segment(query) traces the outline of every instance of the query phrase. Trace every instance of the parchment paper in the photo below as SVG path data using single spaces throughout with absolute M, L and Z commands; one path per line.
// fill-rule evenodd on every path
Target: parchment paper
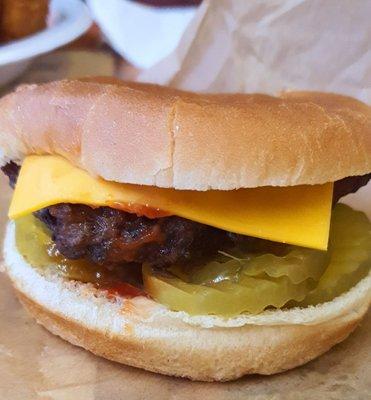
M 290 1 L 214 0 L 203 4 L 174 54 L 166 61 L 152 70 L 141 74 L 141 78 L 185 88 L 214 91 L 260 91 L 273 92 L 286 88 L 327 89 L 350 93 L 362 99 L 370 99 L 370 23 L 365 27 L 366 17 L 370 15 L 371 1 Z M 229 383 L 198 383 L 159 375 L 112 363 L 73 346 L 50 334 L 28 317 L 14 296 L 7 278 L 0 273 L 0 399 L 25 400 L 57 400 L 170 399 L 174 400 L 193 399 L 242 399 L 264 400 L 283 399 L 368 399 L 371 392 L 371 313 L 351 337 L 315 361 L 289 372 L 270 377 L 251 376 Z M 348 197 L 358 209 L 366 209 L 371 217 L 371 185 Z M 4 230 L 5 216 L 10 194 L 5 178 L 0 175 L 0 233 Z M 322 60 L 316 68 L 314 48 L 320 49 L 316 59 Z M 343 51 L 333 49 L 342 38 Z M 318 43 L 319 38 L 328 40 L 326 45 Z M 43 80 L 43 74 L 37 73 L 38 79 Z M 83 76 L 84 68 L 77 67 Z M 348 36 L 348 46 L 344 45 Z
M 303 89 L 338 92 L 357 97 L 361 100 L 371 103 L 371 0 L 205 0 L 183 36 L 176 50 L 152 68 L 139 75 L 139 80 L 169 85 L 175 87 L 198 91 L 215 92 L 261 92 L 273 94 L 283 90 Z

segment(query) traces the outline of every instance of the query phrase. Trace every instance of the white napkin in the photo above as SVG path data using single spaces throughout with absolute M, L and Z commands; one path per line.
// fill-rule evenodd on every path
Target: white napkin
M 115 51 L 139 68 L 149 68 L 171 52 L 177 45 L 182 34 L 195 12 L 196 7 L 186 7 L 164 8 L 148 6 L 128 0 L 86 0 L 96 21 L 105 35 L 108 41 Z

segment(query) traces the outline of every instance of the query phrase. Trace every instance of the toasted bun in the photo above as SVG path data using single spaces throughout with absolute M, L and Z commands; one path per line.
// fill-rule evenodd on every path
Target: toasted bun
M 330 302 L 314 307 L 287 310 L 267 311 L 257 315 L 245 315 L 229 319 L 212 316 L 193 317 L 181 312 L 172 312 L 151 300 L 143 297 L 109 300 L 103 291 L 98 291 L 89 285 L 64 280 L 60 277 L 50 276 L 44 277 L 28 264 L 17 251 L 14 241 L 14 223 L 9 223 L 4 244 L 5 268 L 12 281 L 18 297 L 33 317 L 51 332 L 72 343 L 108 359 L 160 373 L 185 377 L 195 380 L 220 381 L 235 379 L 246 374 L 273 374 L 301 365 L 318 356 L 346 338 L 355 328 L 368 309 L 371 295 L 371 276 L 365 278 L 348 292 Z
M 211 95 L 190 93 L 148 84 L 126 83 L 113 79 L 94 80 L 66 80 L 40 85 L 25 85 L 0 100 L 0 164 L 12 159 L 19 162 L 29 153 L 56 153 L 64 156 L 92 174 L 111 181 L 198 190 L 218 189 L 227 190 L 244 187 L 316 184 L 337 180 L 347 176 L 364 174 L 371 171 L 371 107 L 349 97 L 332 94 L 304 92 L 288 93 L 278 97 L 256 94 Z

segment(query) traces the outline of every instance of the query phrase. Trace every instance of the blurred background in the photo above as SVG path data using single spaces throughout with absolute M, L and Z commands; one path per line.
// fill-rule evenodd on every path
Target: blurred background
M 130 79 L 135 78 L 139 70 L 149 68 L 172 51 L 177 45 L 180 37 L 193 16 L 201 0 L 50 0 L 0 0 L 0 83 L 3 87 L 16 81 L 45 81 L 67 77 L 87 75 L 115 75 Z

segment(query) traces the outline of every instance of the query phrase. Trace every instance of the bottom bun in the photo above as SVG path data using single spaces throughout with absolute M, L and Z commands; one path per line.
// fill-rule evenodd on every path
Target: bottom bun
M 264 312 L 256 316 L 246 315 L 225 319 L 214 316 L 193 317 L 181 312 L 173 312 L 146 297 L 137 297 L 132 299 L 108 298 L 105 292 L 96 290 L 92 285 L 69 281 L 57 276 L 43 276 L 30 266 L 16 250 L 14 236 L 14 223 L 8 224 L 4 245 L 5 267 L 20 300 L 30 314 L 48 330 L 75 345 L 80 346 L 102 357 L 125 364 L 164 374 L 179 376 L 202 381 L 223 381 L 235 379 L 247 374 L 274 374 L 303 364 L 318 356 L 346 338 L 355 328 L 366 312 L 370 303 L 371 276 L 366 277 L 348 292 L 330 302 L 316 306 Z

